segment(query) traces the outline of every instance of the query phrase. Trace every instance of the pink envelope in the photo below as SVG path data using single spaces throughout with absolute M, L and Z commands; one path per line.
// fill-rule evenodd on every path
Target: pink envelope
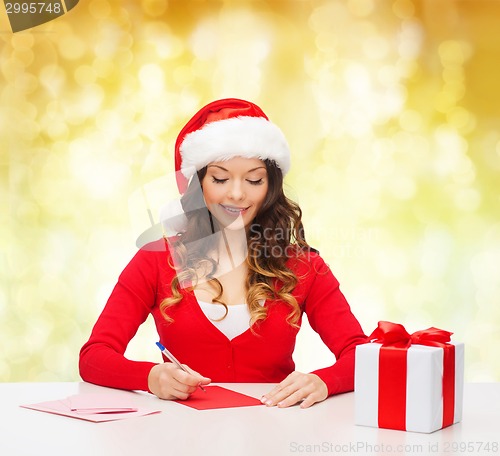
M 80 419 L 93 422 L 102 422 L 118 420 L 157 413 L 161 410 L 152 410 L 136 407 L 130 399 L 126 397 L 118 397 L 101 393 L 103 394 L 82 394 L 70 396 L 62 400 L 49 401 L 35 404 L 25 405 L 20 406 L 24 408 Z
M 138 411 L 138 407 L 131 406 L 130 399 L 102 394 L 87 394 L 83 395 L 74 395 L 64 399 L 70 410 L 83 414 L 125 413 Z

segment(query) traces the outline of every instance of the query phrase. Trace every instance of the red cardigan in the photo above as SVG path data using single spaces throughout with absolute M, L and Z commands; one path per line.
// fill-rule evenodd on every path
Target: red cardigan
M 167 311 L 175 322 L 169 324 L 161 315 L 159 305 L 166 296 L 171 295 L 170 284 L 176 272 L 169 266 L 169 256 L 163 247 L 139 251 L 123 271 L 87 342 L 81 349 L 79 366 L 81 377 L 86 381 L 100 385 L 124 389 L 148 391 L 148 374 L 155 363 L 128 360 L 124 355 L 127 346 L 139 327 L 151 313 L 155 321 L 160 340 L 178 359 L 214 382 L 280 382 L 294 370 L 293 353 L 298 330 L 287 323 L 286 318 L 290 309 L 285 303 L 267 300 L 268 317 L 255 327 L 230 340 L 209 321 L 200 308 L 192 291 L 181 290 L 185 298 Z M 355 345 L 368 341 L 339 288 L 338 282 L 318 253 L 311 252 L 289 260 L 287 265 L 300 279 L 293 293 L 313 328 L 336 357 L 335 365 L 314 371 L 326 384 L 330 395 L 353 390 Z

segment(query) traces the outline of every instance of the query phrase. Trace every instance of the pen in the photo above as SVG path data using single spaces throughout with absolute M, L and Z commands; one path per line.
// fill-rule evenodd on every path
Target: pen
M 174 355 L 167 350 L 160 342 L 156 342 L 156 344 L 163 354 L 171 361 L 179 367 L 179 368 L 188 373 L 191 374 L 174 356 Z M 203 392 L 207 392 L 206 391 L 200 383 L 199 385 L 198 385 Z

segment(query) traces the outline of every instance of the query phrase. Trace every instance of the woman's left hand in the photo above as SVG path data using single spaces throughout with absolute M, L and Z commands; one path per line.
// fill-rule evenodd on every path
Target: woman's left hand
M 300 402 L 300 408 L 307 408 L 315 403 L 325 400 L 328 396 L 328 390 L 326 384 L 315 374 L 306 374 L 295 371 L 289 375 L 271 391 L 262 397 L 261 402 L 268 406 L 288 407 Z

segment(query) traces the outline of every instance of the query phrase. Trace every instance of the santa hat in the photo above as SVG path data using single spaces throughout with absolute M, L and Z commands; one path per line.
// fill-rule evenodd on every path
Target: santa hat
M 211 162 L 228 160 L 234 157 L 256 158 L 273 160 L 281 170 L 284 176 L 290 168 L 290 151 L 286 140 L 281 130 L 273 124 L 258 106 L 248 101 L 232 98 L 213 101 L 197 112 L 179 133 L 175 146 L 175 165 L 177 185 L 181 194 L 185 193 L 190 179 L 196 172 L 206 166 Z

